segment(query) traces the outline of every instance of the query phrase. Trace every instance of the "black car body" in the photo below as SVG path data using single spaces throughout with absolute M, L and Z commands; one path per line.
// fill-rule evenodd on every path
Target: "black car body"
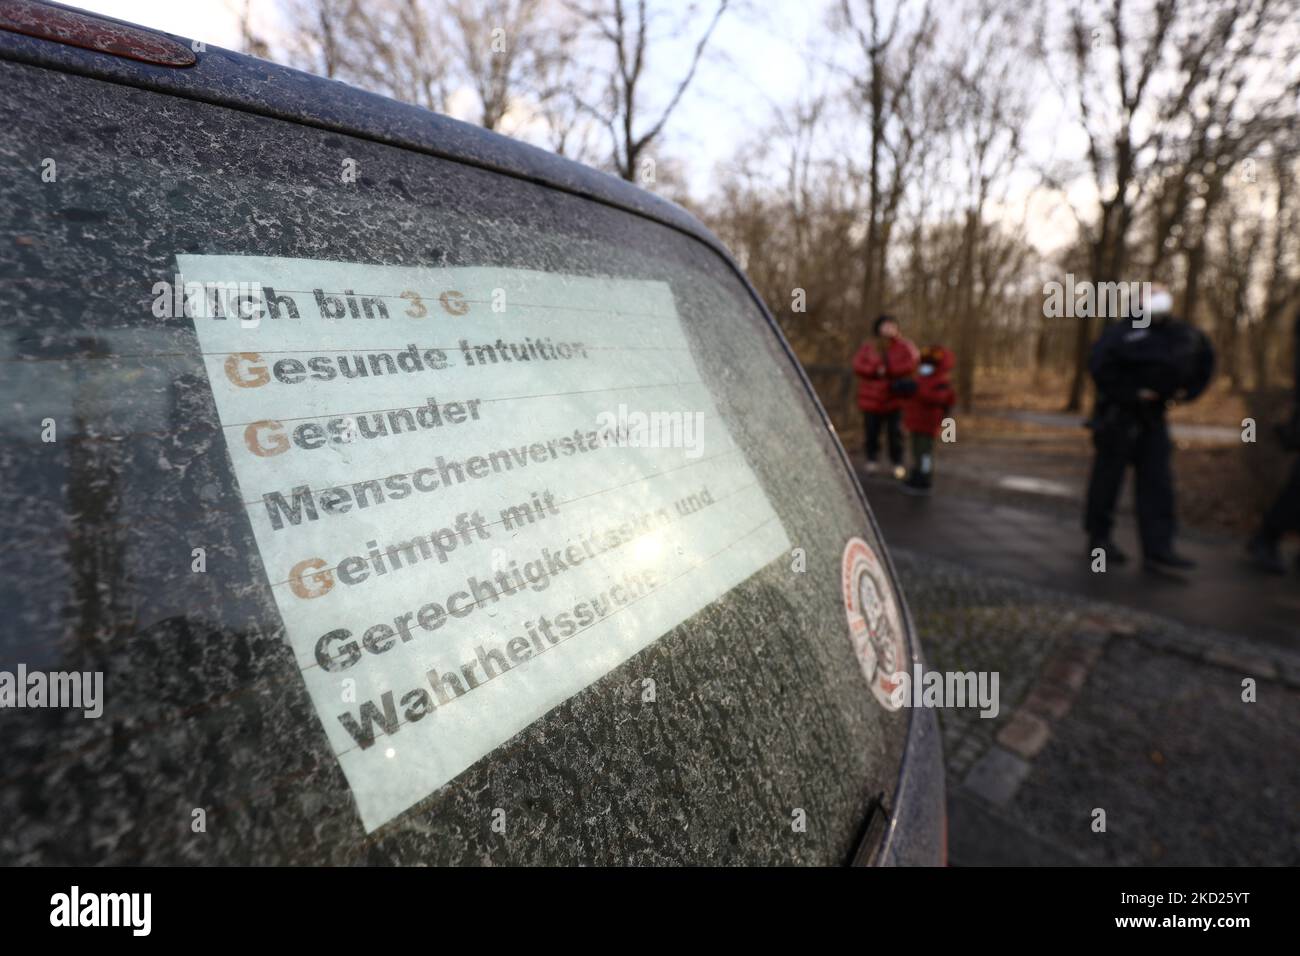
M 49 706 L 0 707 L 0 860 L 6 863 L 899 864 L 943 862 L 945 791 L 933 712 L 886 706 L 869 686 L 849 626 L 866 577 L 848 580 L 853 553 L 870 568 L 877 622 L 900 653 L 890 670 L 920 663 L 922 656 L 891 565 L 858 481 L 806 379 L 770 315 L 718 239 L 684 210 L 634 186 L 508 138 L 278 65 L 78 13 L 31 3 L 0 3 L 0 672 L 102 674 L 102 715 Z M 364 485 L 333 482 L 323 497 L 282 498 L 277 515 L 262 491 L 243 486 L 287 448 L 295 466 L 323 476 L 361 461 L 395 481 L 386 507 L 448 525 L 466 563 L 457 573 L 522 569 L 525 529 L 489 549 L 432 504 L 410 505 L 412 477 L 433 487 L 432 464 L 423 472 L 400 463 L 395 419 L 390 445 L 363 455 L 331 446 L 326 408 L 303 430 L 237 418 L 241 402 L 263 401 L 248 384 L 293 391 L 315 368 L 272 321 L 248 333 L 267 356 L 208 347 L 205 326 L 180 306 L 180 262 L 242 263 L 258 290 L 278 275 L 287 312 L 346 307 L 364 324 L 372 369 L 430 372 L 439 345 L 445 362 L 471 362 L 476 323 L 502 323 L 489 301 L 449 287 L 442 298 L 418 295 L 429 333 L 386 333 L 419 310 L 412 298 L 375 294 L 364 317 L 349 296 L 367 289 L 293 288 L 293 277 L 407 275 L 538 297 L 527 316 L 555 335 L 517 336 L 563 393 L 521 386 L 525 394 L 482 398 L 486 426 L 418 438 L 473 474 L 490 449 L 518 446 L 546 479 L 516 486 L 563 502 L 576 523 L 588 482 L 604 481 L 628 507 L 668 510 L 654 490 L 626 490 L 680 467 L 618 447 L 582 470 L 565 471 L 562 417 L 644 400 L 708 410 L 736 497 L 700 490 L 709 525 L 674 540 L 681 568 L 654 578 L 655 587 L 679 580 L 671 601 L 647 585 L 645 601 L 608 626 L 608 650 L 535 659 L 525 642 L 492 658 L 494 632 L 530 622 L 476 612 L 481 667 L 463 683 L 516 666 L 473 703 L 444 686 L 415 688 L 427 660 L 349 686 L 337 703 L 322 702 L 332 682 L 449 635 L 465 600 L 411 609 L 404 619 L 349 584 L 349 612 L 385 623 L 316 639 L 299 655 L 286 638 L 285 589 L 305 578 L 275 566 L 267 542 L 316 507 L 338 597 L 344 575 L 378 580 L 364 537 L 389 518 Z M 389 411 L 373 379 L 335 410 L 347 418 Z M 411 408 L 464 398 L 467 368 L 448 393 L 411 383 Z M 557 345 L 566 329 L 597 351 L 562 369 Z M 541 661 L 567 661 L 588 676 L 522 681 Z M 460 762 L 442 759 L 436 722 L 455 715 Z M 714 538 L 725 567 L 695 555 Z M 393 696 L 423 704 L 393 720 Z M 530 687 L 527 708 L 496 688 Z M 517 600 L 528 607 L 549 597 L 535 586 Z M 643 293 L 664 304 L 638 319 Z M 659 378 L 630 386 L 639 369 L 654 367 Z M 320 345 L 321 369 L 343 358 Z

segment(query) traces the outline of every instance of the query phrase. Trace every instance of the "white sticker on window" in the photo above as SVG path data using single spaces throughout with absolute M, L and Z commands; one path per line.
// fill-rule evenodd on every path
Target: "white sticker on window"
M 505 741 L 790 549 L 786 532 L 718 413 L 691 354 L 668 284 L 494 268 L 410 268 L 279 258 L 180 255 L 178 264 L 238 484 L 295 657 L 368 833 L 425 797 Z

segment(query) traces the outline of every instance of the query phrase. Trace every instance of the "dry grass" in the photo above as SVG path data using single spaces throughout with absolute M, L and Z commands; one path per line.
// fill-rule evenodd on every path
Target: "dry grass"
M 1058 412 L 1064 410 L 1071 377 L 1065 372 L 1043 371 L 1038 373 L 1018 368 L 989 368 L 979 370 L 976 381 L 976 408 Z M 1243 397 L 1232 393 L 1229 381 L 1219 377 L 1197 401 L 1174 409 L 1169 420 L 1189 424 L 1238 426 L 1247 413 Z M 1085 412 L 1092 406 L 1091 385 L 1084 403 Z

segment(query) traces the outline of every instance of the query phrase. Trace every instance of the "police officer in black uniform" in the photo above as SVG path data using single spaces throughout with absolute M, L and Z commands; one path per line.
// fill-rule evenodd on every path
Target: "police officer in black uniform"
M 1090 424 L 1096 453 L 1089 482 L 1084 524 L 1089 537 L 1089 554 L 1101 547 L 1109 563 L 1122 564 L 1128 559 L 1111 540 L 1114 512 L 1128 464 L 1134 465 L 1138 522 L 1145 566 L 1155 570 L 1181 571 L 1196 567 L 1194 562 L 1174 552 L 1175 512 L 1170 438 L 1164 412 L 1175 402 L 1193 400 L 1205 390 L 1213 373 L 1214 353 L 1208 338 L 1195 327 L 1172 316 L 1172 297 L 1166 288 L 1157 285 L 1142 308 L 1142 319 L 1121 321 L 1108 327 L 1092 348 L 1089 369 L 1098 389 L 1096 413 Z
M 1248 553 L 1255 566 L 1269 573 L 1282 574 L 1286 570 L 1279 551 L 1279 542 L 1287 531 L 1300 531 L 1300 454 L 1293 462 L 1288 478 L 1276 499 L 1263 517 L 1259 527 L 1248 543 Z M 1294 390 L 1293 407 L 1289 422 L 1278 429 L 1279 437 L 1287 449 L 1294 452 L 1300 451 L 1300 318 L 1297 318 L 1294 331 Z

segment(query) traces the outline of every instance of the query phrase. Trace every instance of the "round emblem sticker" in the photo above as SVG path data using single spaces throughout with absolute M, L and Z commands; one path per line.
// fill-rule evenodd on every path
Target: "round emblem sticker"
M 898 683 L 892 678 L 907 667 L 907 657 L 904 645 L 901 617 L 884 568 L 870 546 L 862 538 L 851 538 L 844 551 L 842 562 L 842 590 L 850 635 L 854 651 L 873 694 L 880 704 L 888 710 L 896 710 L 900 707 L 892 698 Z

